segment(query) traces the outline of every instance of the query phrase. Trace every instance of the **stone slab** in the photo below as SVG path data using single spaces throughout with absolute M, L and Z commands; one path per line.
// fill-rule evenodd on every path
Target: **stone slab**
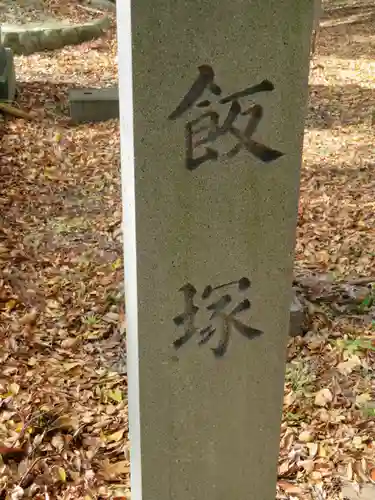
M 72 89 L 69 93 L 70 115 L 74 123 L 96 122 L 119 118 L 119 106 L 118 87 L 111 87 L 113 88 L 93 89 L 88 88 L 84 89 Z
M 0 72 L 0 101 L 13 102 L 16 92 L 16 84 L 14 62 L 13 58 L 13 54 L 11 50 L 5 47 L 4 51 L 0 51 L 0 68 L 3 68 Z
M 117 2 L 123 200 L 126 291 L 128 374 L 132 500 L 271 500 L 275 498 L 286 350 L 288 336 L 303 130 L 308 91 L 309 47 L 312 23 L 312 2 L 250 0 L 190 2 L 175 0 L 172 10 L 167 0 Z

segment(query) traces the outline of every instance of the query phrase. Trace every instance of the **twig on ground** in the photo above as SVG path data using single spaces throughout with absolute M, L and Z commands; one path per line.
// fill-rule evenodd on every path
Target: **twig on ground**
M 348 284 L 351 285 L 364 285 L 372 283 L 375 283 L 375 277 L 363 277 L 365 278 L 360 278 L 353 280 L 348 281 Z
M 76 6 L 84 10 L 89 12 L 103 14 L 104 10 L 101 10 L 90 7 L 83 5 L 77 4 Z
M 35 117 L 30 114 L 15 107 L 9 104 L 2 102 L 0 102 L 0 111 L 4 113 L 4 114 L 8 114 L 18 118 L 22 118 L 30 120 L 35 120 Z
M 19 482 L 19 486 L 23 487 L 22 486 L 22 485 L 27 477 L 38 462 L 44 459 L 52 458 L 56 456 L 60 456 L 60 453 L 55 453 L 45 456 L 40 456 L 35 459 L 22 476 Z

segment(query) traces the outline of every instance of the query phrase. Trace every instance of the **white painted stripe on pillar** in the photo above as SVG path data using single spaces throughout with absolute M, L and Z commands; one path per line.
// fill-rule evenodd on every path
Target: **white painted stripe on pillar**
M 121 153 L 121 171 L 123 218 L 123 235 L 125 276 L 127 356 L 128 390 L 131 460 L 131 478 L 132 500 L 142 500 L 141 449 L 140 426 L 139 383 L 138 323 L 137 288 L 136 235 L 135 209 L 134 154 L 132 60 L 131 7 L 131 0 L 122 0 L 117 2 L 117 27 L 120 113 Z

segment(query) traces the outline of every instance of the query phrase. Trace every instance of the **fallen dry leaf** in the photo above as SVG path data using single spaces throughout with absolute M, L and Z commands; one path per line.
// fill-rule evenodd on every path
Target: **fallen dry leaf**
M 109 480 L 118 479 L 118 476 L 129 473 L 130 469 L 128 461 L 121 461 L 113 463 L 109 463 L 109 461 L 105 461 L 102 466 L 100 473 L 104 479 Z
M 0 472 L 0 495 L 16 498 L 49 498 L 78 499 L 130 497 L 127 455 L 128 431 L 126 363 L 122 363 L 125 350 L 126 318 L 123 293 L 121 206 L 119 170 L 120 146 L 118 120 L 72 127 L 67 123 L 68 89 L 117 84 L 117 51 L 114 15 L 111 30 L 98 41 L 15 58 L 19 108 L 39 117 L 39 121 L 7 120 L 1 128 L 0 327 L 0 432 L 2 449 L 11 449 Z M 368 1 L 352 4 L 325 2 L 324 26 L 320 33 L 318 49 L 310 77 L 295 255 L 295 275 L 307 284 L 298 291 L 307 302 L 306 336 L 290 340 L 287 363 L 293 364 L 286 381 L 279 464 L 285 488 L 277 500 L 290 500 L 299 496 L 304 500 L 341 500 L 340 483 L 346 474 L 353 484 L 369 471 L 362 462 L 374 463 L 373 430 L 373 379 L 374 352 L 372 279 L 375 267 L 373 111 L 374 107 L 373 19 L 370 15 L 362 22 L 347 22 L 353 12 L 364 15 L 374 7 Z M 2 2 L 2 23 L 18 24 L 22 20 L 39 21 L 43 18 L 59 18 L 82 23 L 96 16 L 69 0 L 48 0 L 28 6 L 23 2 Z M 106 478 L 100 472 L 104 463 L 110 469 Z M 116 471 L 123 475 L 123 485 L 118 485 Z M 31 458 L 24 451 L 24 445 L 30 445 Z M 367 282 L 353 284 L 358 278 Z M 101 439 L 113 435 L 113 441 Z
M 110 442 L 112 441 L 117 442 L 121 440 L 123 436 L 125 430 L 123 429 L 120 430 L 105 437 L 106 441 Z
M 333 398 L 331 391 L 328 389 L 322 389 L 316 394 L 315 399 L 315 405 L 320 406 L 325 406 L 329 403 L 332 402 Z
M 36 309 L 33 309 L 33 310 L 26 314 L 22 317 L 20 318 L 19 323 L 23 325 L 33 325 L 35 322 L 37 318 L 38 313 Z
M 349 375 L 355 369 L 361 366 L 362 366 L 361 360 L 360 359 L 357 355 L 353 355 L 347 360 L 342 362 L 337 365 L 337 370 L 344 375 Z
M 278 481 L 278 486 L 286 493 L 299 496 L 304 494 L 304 493 L 303 489 L 299 486 L 295 484 L 285 481 Z
M 299 438 L 299 441 L 307 443 L 307 442 L 311 442 L 314 438 L 313 434 L 311 432 L 307 431 L 302 431 L 299 435 L 298 440 Z
M 27 452 L 26 448 L 22 448 L 6 447 L 0 446 L 0 453 L 2 460 L 5 464 L 12 460 L 16 462 L 20 462 L 26 457 L 27 453 Z
M 314 469 L 314 461 L 312 460 L 303 460 L 298 463 L 299 466 L 302 467 L 309 475 Z

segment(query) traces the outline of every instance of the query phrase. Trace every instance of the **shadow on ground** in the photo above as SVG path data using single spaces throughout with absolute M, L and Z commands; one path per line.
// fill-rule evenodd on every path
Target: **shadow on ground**
M 332 3 L 324 6 L 325 11 L 321 19 L 319 38 L 319 54 L 322 56 L 333 56 L 346 59 L 366 58 L 370 59 L 375 58 L 375 7 L 374 3 L 369 1 L 354 4 L 347 3 Z
M 375 89 L 362 87 L 354 84 L 340 86 L 310 85 L 308 113 L 306 118 L 305 127 L 308 129 L 329 129 L 339 127 L 343 127 L 365 123 L 371 124 L 372 118 L 372 111 L 375 107 Z

